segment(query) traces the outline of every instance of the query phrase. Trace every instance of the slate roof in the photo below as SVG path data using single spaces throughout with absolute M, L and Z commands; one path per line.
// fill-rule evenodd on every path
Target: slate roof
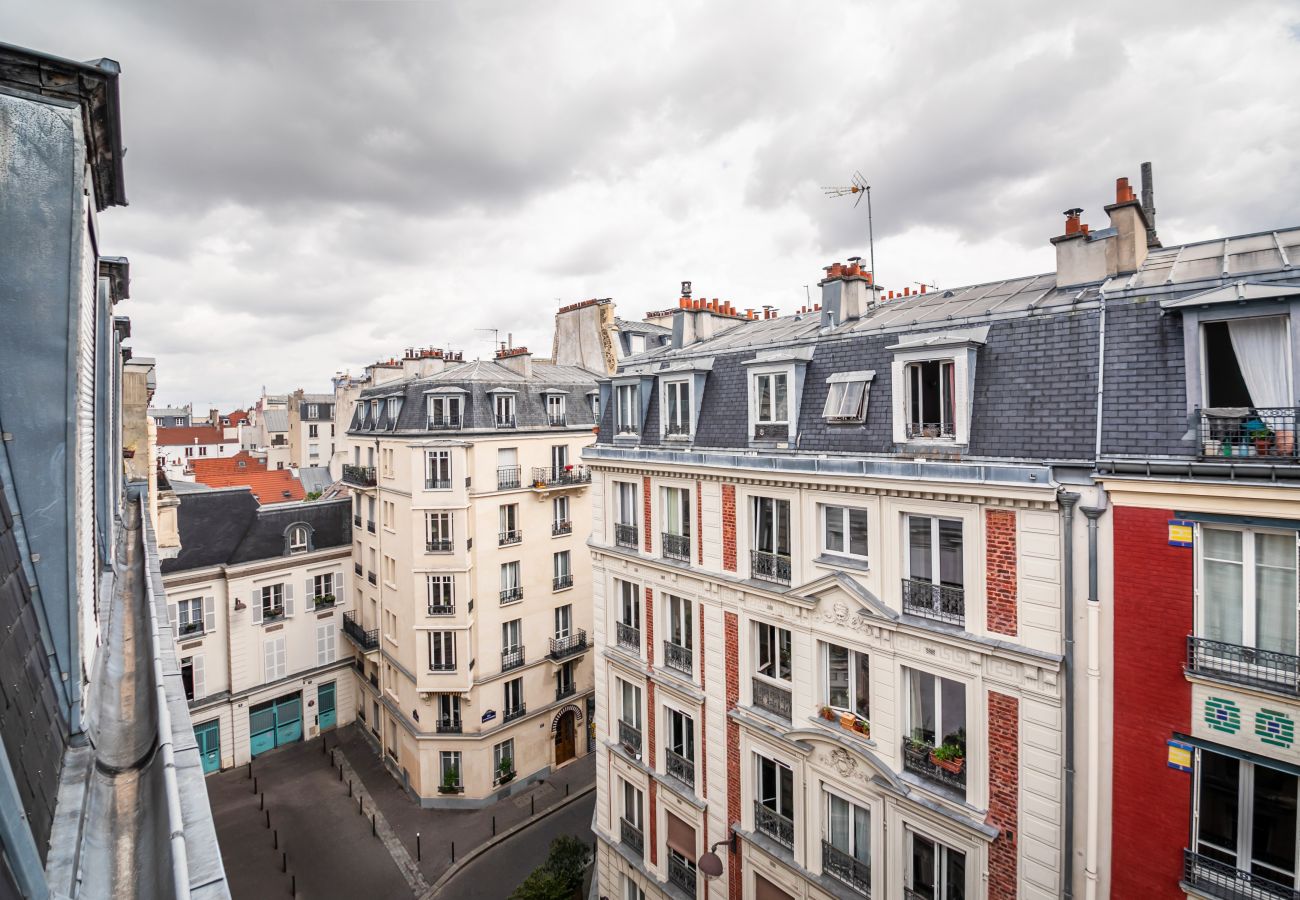
M 267 409 L 262 411 L 262 420 L 265 430 L 269 432 L 288 432 L 288 413 L 286 409 Z
M 671 328 L 637 320 L 632 320 L 615 317 L 615 325 L 620 332 L 645 334 L 654 336 L 671 337 Z
M 290 526 L 301 523 L 311 528 L 311 550 L 350 546 L 351 539 L 350 501 L 346 499 L 260 506 L 247 489 L 235 488 L 182 495 L 177 513 L 181 547 L 178 557 L 161 562 L 163 574 L 221 565 L 233 565 L 287 556 L 287 532 Z
M 366 389 L 361 394 L 361 401 L 399 397 L 403 399 L 395 429 L 390 427 L 385 403 L 380 404 L 379 421 L 371 422 L 368 416 L 369 403 L 360 403 L 349 426 L 349 433 L 366 434 L 377 432 L 449 436 L 477 431 L 500 433 L 507 429 L 496 429 L 493 390 L 514 392 L 517 430 L 537 429 L 556 430 L 548 423 L 544 394 L 554 392 L 566 395 L 566 428 L 584 430 L 596 425 L 587 396 L 598 389 L 597 375 L 583 368 L 533 360 L 531 377 L 527 378 L 494 361 L 475 360 L 450 366 L 436 375 L 401 379 Z M 462 396 L 463 428 L 453 431 L 427 429 L 425 395 L 441 391 Z
M 223 429 L 219 427 L 203 425 L 205 426 L 173 427 L 157 427 L 157 446 L 212 445 L 227 443 L 237 443 L 237 438 L 228 438 L 224 436 Z
M 1102 305 L 1107 308 L 1102 455 L 1192 456 L 1198 447 L 1188 414 L 1181 316 L 1160 306 L 1228 285 L 1248 275 L 1264 294 L 1290 293 L 1283 285 L 1300 282 L 1292 261 L 1300 263 L 1300 227 L 1154 250 L 1139 271 L 1088 285 L 1058 289 L 1054 272 L 918 294 L 879 303 L 858 320 L 827 328 L 817 312 L 748 321 L 686 348 L 656 347 L 621 361 L 619 375 L 656 373 L 672 364 L 707 358 L 713 361 L 705 383 L 692 449 L 749 448 L 746 361 L 775 348 L 808 347 L 812 352 L 802 389 L 796 446 L 779 454 L 916 455 L 912 448 L 894 444 L 892 437 L 892 347 L 902 338 L 987 326 L 987 342 L 977 350 L 969 445 L 961 450 L 965 458 L 1091 463 L 1096 457 L 1098 364 Z M 874 369 L 864 423 L 828 424 L 821 416 L 831 373 Z M 640 446 L 659 446 L 659 384 L 654 379 Z M 599 443 L 612 444 L 612 404 L 604 404 Z
M 311 466 L 298 469 L 298 478 L 303 489 L 306 493 L 322 492 L 336 480 L 331 476 L 328 467 Z

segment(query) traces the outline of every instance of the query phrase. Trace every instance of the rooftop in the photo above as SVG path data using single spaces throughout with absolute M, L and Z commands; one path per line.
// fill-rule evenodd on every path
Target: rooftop
M 225 437 L 223 429 L 217 426 L 202 425 L 198 426 L 170 427 L 158 427 L 157 432 L 157 446 L 210 445 L 226 443 L 236 443 L 238 439 Z
M 238 486 L 249 487 L 255 498 L 264 504 L 275 504 L 302 500 L 306 495 L 300 480 L 289 470 L 267 470 L 265 458 L 252 456 L 248 451 L 242 451 L 234 456 L 226 458 L 194 459 L 190 461 L 195 481 L 214 488 Z

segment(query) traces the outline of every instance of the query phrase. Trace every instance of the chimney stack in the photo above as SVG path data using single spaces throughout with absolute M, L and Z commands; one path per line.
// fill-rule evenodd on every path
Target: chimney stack
M 1148 248 L 1158 248 L 1162 246 L 1156 231 L 1156 211 L 1154 203 L 1154 195 L 1152 165 L 1150 161 L 1141 163 L 1141 178 L 1142 186 L 1141 203 L 1147 222 L 1147 242 Z
M 1104 208 L 1110 220 L 1110 227 L 1093 234 L 1081 220 L 1082 208 L 1072 208 L 1065 211 L 1066 221 L 1064 233 L 1050 239 L 1056 250 L 1057 260 L 1056 273 L 1058 286 L 1064 287 L 1103 281 L 1108 277 L 1136 272 L 1145 261 L 1153 233 L 1143 204 L 1138 201 L 1127 177 L 1118 177 L 1115 183 L 1115 201 Z M 1144 171 L 1144 182 L 1150 175 Z
M 509 347 L 503 346 L 494 354 L 497 363 L 527 379 L 532 377 L 532 355 L 526 347 Z
M 860 257 L 850 257 L 846 265 L 837 262 L 825 267 L 826 275 L 819 283 L 822 293 L 821 302 L 813 307 L 813 311 L 820 311 L 820 323 L 822 327 L 833 327 L 843 323 L 858 320 L 873 306 L 878 302 L 877 290 L 872 283 L 871 272 L 862 270 Z
M 678 349 L 712 337 L 753 317 L 740 314 L 732 303 L 724 300 L 692 297 L 692 282 L 682 281 L 678 308 L 673 311 L 671 347 Z

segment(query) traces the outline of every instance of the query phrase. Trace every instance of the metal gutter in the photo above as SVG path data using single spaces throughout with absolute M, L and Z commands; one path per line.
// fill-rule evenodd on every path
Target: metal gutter
M 1070 900 L 1073 896 L 1073 853 L 1075 776 L 1074 727 L 1074 592 L 1073 512 L 1081 494 L 1064 491 L 1057 495 L 1061 510 L 1063 553 L 1064 643 L 1063 665 L 1065 688 L 1065 827 L 1062 851 L 1062 869 L 1063 899 Z

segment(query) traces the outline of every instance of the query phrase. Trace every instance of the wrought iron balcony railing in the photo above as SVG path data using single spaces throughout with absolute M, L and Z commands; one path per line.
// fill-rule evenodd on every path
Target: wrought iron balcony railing
M 639 547 L 638 530 L 636 525 L 616 523 L 614 527 L 615 535 L 615 542 L 617 546 L 635 549 Z
M 499 532 L 498 539 L 498 546 L 507 546 L 520 543 L 522 540 L 522 529 L 514 529 Z
M 462 733 L 462 722 L 459 716 L 439 716 L 436 721 L 436 730 L 440 733 L 445 733 L 458 734 Z
M 667 773 L 687 785 L 695 786 L 694 762 L 670 749 L 665 748 L 665 760 Z
M 517 428 L 517 418 L 513 415 L 503 415 L 499 414 L 495 416 L 495 426 L 498 428 Z
M 456 671 L 456 664 L 454 659 L 431 659 L 429 666 L 430 671 L 435 672 L 452 672 Z
M 564 413 L 550 413 L 547 417 L 548 424 L 553 427 L 563 427 L 567 425 L 566 416 Z
M 620 818 L 620 842 L 627 847 L 638 856 L 643 855 L 644 844 L 642 830 L 624 818 Z
M 752 678 L 752 684 L 753 704 L 788 721 L 791 717 L 792 705 L 792 695 L 790 690 L 780 688 L 758 678 Z
M 1225 681 L 1248 686 L 1290 697 L 1300 696 L 1300 656 L 1195 637 L 1189 635 L 1187 639 L 1187 671 L 1192 674 L 1220 681 Z
M 570 573 L 554 576 L 553 579 L 553 591 L 559 591 L 573 587 L 573 575 Z
M 374 520 L 367 520 L 366 527 L 367 531 L 372 534 L 376 533 L 376 524 Z
M 452 414 L 430 416 L 427 420 L 427 430 L 450 430 L 462 428 L 463 419 L 459 413 L 450 413 Z
M 789 584 L 791 580 L 791 561 L 789 556 L 756 550 L 751 550 L 751 578 L 785 584 Z
M 455 606 L 454 601 L 445 602 L 440 601 L 436 602 L 430 602 L 427 606 L 427 614 L 431 616 L 446 616 L 455 614 Z
M 621 719 L 618 722 L 619 740 L 620 744 L 634 754 L 640 754 L 642 746 L 642 734 L 640 729 Z
M 573 530 L 573 526 L 571 520 L 563 520 L 552 523 L 552 536 L 561 536 L 571 534 Z
M 822 844 L 822 870 L 866 897 L 870 895 L 870 863 L 860 860 L 823 839 Z
M 367 571 L 367 578 L 368 582 L 372 585 L 377 585 L 377 574 L 372 571 Z
M 668 856 L 668 878 L 669 882 L 681 889 L 690 897 L 696 897 L 696 867 L 688 860 L 684 861 L 678 854 L 670 852 Z
M 525 656 L 524 647 L 522 646 L 507 648 L 503 649 L 502 654 L 501 671 L 503 672 L 515 669 L 523 665 L 525 661 Z
M 584 652 L 588 647 L 587 634 L 582 628 L 564 637 L 554 637 L 550 639 L 550 658 L 554 660 L 561 659 Z
M 535 467 L 532 471 L 532 484 L 539 487 L 557 487 L 583 485 L 591 483 L 591 470 L 584 466 L 567 465 L 554 467 Z
M 355 575 L 359 577 L 363 575 L 363 567 L 361 563 L 357 562 L 358 563 L 354 563 L 354 571 Z
M 379 643 L 379 633 L 377 628 L 366 630 L 356 620 L 354 612 L 344 612 L 343 617 L 343 630 L 346 637 L 364 651 L 368 651 L 376 649 Z
M 934 756 L 935 747 L 926 743 L 904 738 L 902 745 L 903 766 L 905 771 L 918 775 L 942 786 L 964 793 L 966 788 L 966 768 L 963 760 L 941 764 Z
M 955 425 L 951 422 L 907 422 L 906 427 L 906 438 L 911 439 L 953 439 L 955 435 Z
M 448 490 L 452 487 L 451 478 L 426 477 L 425 482 L 425 490 Z
M 669 422 L 665 427 L 664 434 L 668 437 L 688 437 L 690 433 L 690 427 L 688 423 L 681 422 L 677 423 Z
M 666 640 L 664 644 L 664 661 L 666 666 L 688 676 L 693 675 L 693 654 L 692 649 Z
M 354 527 L 360 527 L 362 523 L 362 517 L 359 515 L 353 515 L 353 523 Z
M 691 558 L 691 540 L 689 535 L 682 535 L 666 532 L 661 534 L 662 554 L 665 558 L 689 562 Z
M 789 439 L 789 424 L 755 423 L 754 428 L 753 439 L 763 441 L 785 441 Z
M 1284 885 L 1258 874 L 1242 870 L 1185 848 L 1183 880 L 1202 894 L 1227 900 L 1300 900 L 1300 892 L 1293 887 Z
M 1300 450 L 1297 446 L 1297 419 L 1300 409 L 1293 407 L 1277 408 L 1210 408 L 1197 410 L 1199 425 L 1199 456 L 1204 459 L 1229 459 L 1233 461 L 1252 461 L 1264 463 L 1300 463 Z
M 935 584 L 927 580 L 905 577 L 902 581 L 902 609 L 905 613 L 957 625 L 964 625 L 964 588 L 959 586 Z
M 640 646 L 640 630 L 636 627 L 620 621 L 616 623 L 616 641 L 619 646 L 634 652 L 639 652 Z
M 521 486 L 519 466 L 506 466 L 497 468 L 497 490 L 505 490 L 518 488 Z
M 343 480 L 346 484 L 361 487 L 374 487 L 376 483 L 375 467 L 345 464 L 342 468 Z
M 520 718 L 526 715 L 526 704 L 521 703 L 517 706 L 508 708 L 503 712 L 503 722 L 509 722 Z
M 453 551 L 453 540 L 449 539 L 426 540 L 426 551 L 430 553 L 449 553 Z
M 556 701 L 558 702 L 568 697 L 573 696 L 576 692 L 576 683 L 572 682 L 557 684 L 556 693 Z
M 500 590 L 500 603 L 503 605 L 519 601 L 523 599 L 523 590 L 522 586 L 514 586 Z
M 755 830 L 772 838 L 788 848 L 793 848 L 794 836 L 794 824 L 793 820 L 766 806 L 760 801 L 755 801 L 754 807 L 755 823 Z

